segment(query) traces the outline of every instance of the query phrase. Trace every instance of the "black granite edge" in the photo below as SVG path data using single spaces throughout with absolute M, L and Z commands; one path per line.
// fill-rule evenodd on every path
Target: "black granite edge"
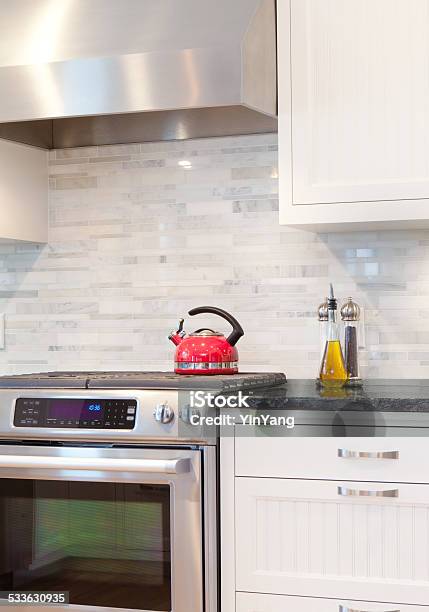
M 361 387 L 345 387 L 341 389 L 331 390 L 322 388 L 313 380 L 291 379 L 287 384 L 262 391 L 255 390 L 250 396 L 248 402 L 250 408 L 257 409 L 263 409 L 344 411 L 411 412 L 429 413 L 429 380 L 377 380 L 365 381 Z
M 368 412 L 404 412 L 429 413 L 429 400 L 421 400 L 403 399 L 391 400 L 393 399 L 366 401 L 356 401 L 333 399 L 300 398 L 272 397 L 264 396 L 255 392 L 248 400 L 249 408 L 254 409 L 286 410 L 305 411 L 345 411 Z

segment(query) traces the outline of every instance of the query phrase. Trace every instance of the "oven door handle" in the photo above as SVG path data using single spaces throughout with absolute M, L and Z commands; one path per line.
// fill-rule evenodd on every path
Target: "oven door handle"
M 95 470 L 121 472 L 135 472 L 149 474 L 171 474 L 175 475 L 189 473 L 191 470 L 191 462 L 189 458 L 157 459 L 137 459 L 88 457 L 42 456 L 0 455 L 0 469 L 9 468 L 38 469 L 38 468 L 50 470 L 52 469 L 85 470 L 91 471 Z

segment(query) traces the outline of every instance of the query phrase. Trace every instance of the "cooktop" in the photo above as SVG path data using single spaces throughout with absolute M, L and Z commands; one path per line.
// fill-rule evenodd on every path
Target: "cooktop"
M 217 375 L 211 376 L 189 375 L 183 375 L 167 372 L 141 372 L 113 371 L 77 372 L 73 371 L 65 372 L 58 371 L 6 376 L 0 376 L 0 388 L 26 388 L 97 389 L 169 389 L 178 390 L 207 389 L 221 392 L 278 386 L 286 383 L 286 376 L 281 373 L 241 373 L 233 375 Z

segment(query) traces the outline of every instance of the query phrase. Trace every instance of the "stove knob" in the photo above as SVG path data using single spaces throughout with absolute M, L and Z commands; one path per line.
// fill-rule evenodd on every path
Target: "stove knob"
M 156 405 L 154 410 L 153 415 L 156 421 L 163 424 L 167 424 L 173 421 L 175 415 L 173 410 L 167 402 Z

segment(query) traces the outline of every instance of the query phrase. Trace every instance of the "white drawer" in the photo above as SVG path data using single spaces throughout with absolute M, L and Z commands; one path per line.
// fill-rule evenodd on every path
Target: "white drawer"
M 236 475 L 240 476 L 285 478 L 336 479 L 395 482 L 429 483 L 429 438 L 354 438 L 350 437 L 326 438 L 279 438 L 257 437 L 236 437 Z
M 429 606 L 417 606 L 400 604 L 384 603 L 377 603 L 361 601 L 349 601 L 333 599 L 317 599 L 305 597 L 293 597 L 248 593 L 237 593 L 237 601 L 236 612 L 424 612 L 429 611 Z
M 429 485 L 371 482 L 235 478 L 236 542 L 236 587 L 238 591 L 317 597 L 332 599 L 341 597 L 352 600 L 385 601 L 387 593 L 393 601 L 401 601 L 416 605 L 429 605 Z

